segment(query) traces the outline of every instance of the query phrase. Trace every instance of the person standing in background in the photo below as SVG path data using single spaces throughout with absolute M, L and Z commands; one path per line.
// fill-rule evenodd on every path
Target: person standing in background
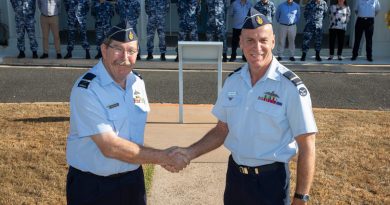
M 371 62 L 373 61 L 372 54 L 372 40 L 374 29 L 374 20 L 375 16 L 379 13 L 380 9 L 380 5 L 379 0 L 357 0 L 355 9 L 354 9 L 357 16 L 355 27 L 355 39 L 353 48 L 353 52 L 351 60 L 356 60 L 357 58 L 361 39 L 363 32 L 365 33 L 366 43 L 366 48 L 367 60 Z
M 54 39 L 54 43 L 57 55 L 57 59 L 61 59 L 62 57 L 61 52 L 59 32 L 59 20 L 58 16 L 61 9 L 61 4 L 60 0 L 38 0 L 38 6 L 41 13 L 40 19 L 42 34 L 43 55 L 39 57 L 42 59 L 48 58 L 49 48 L 49 34 L 51 30 Z
M 27 32 L 28 37 L 30 41 L 30 48 L 33 54 L 32 55 L 33 58 L 38 58 L 37 50 L 38 46 L 35 35 L 35 18 L 36 0 L 10 0 L 12 6 L 15 13 L 16 31 L 17 35 L 17 47 L 19 51 L 17 58 L 25 58 L 25 32 Z
M 277 9 L 275 17 L 277 22 L 279 23 L 279 33 L 277 37 L 278 44 L 277 49 L 278 61 L 281 61 L 284 51 L 285 47 L 286 37 L 288 38 L 288 47 L 290 54 L 289 61 L 295 61 L 294 55 L 295 53 L 295 40 L 297 29 L 296 25 L 300 18 L 300 6 L 292 0 L 288 0 L 280 4 Z
M 108 32 L 111 27 L 111 19 L 114 15 L 114 6 L 112 1 L 104 0 L 93 0 L 93 3 L 92 14 L 95 18 L 96 43 L 98 53 L 95 57 L 95 59 L 98 59 L 102 57 L 100 46 L 105 38 Z
M 128 22 L 133 29 L 138 36 L 139 34 L 137 31 L 137 22 L 140 15 L 140 10 L 141 10 L 139 1 L 137 0 L 117 0 L 117 4 L 116 11 L 119 15 L 122 22 L 123 21 Z M 140 55 L 141 51 L 140 48 L 138 51 L 137 60 L 141 60 L 141 59 Z
M 275 14 L 275 6 L 273 2 L 269 0 L 259 0 L 254 6 L 255 9 L 267 17 L 268 21 L 272 22 L 273 18 Z
M 179 26 L 178 41 L 184 41 L 187 39 L 190 41 L 198 41 L 198 40 L 197 18 L 200 13 L 201 9 L 199 0 L 179 0 L 177 4 L 177 10 L 179 18 Z M 178 62 L 179 58 L 177 53 L 177 55 L 175 61 L 176 62 Z M 178 50 L 176 47 L 176 52 L 178 52 Z
M 206 35 L 207 41 L 216 41 L 223 42 L 223 57 L 222 61 L 227 63 L 227 51 L 226 32 L 226 28 L 225 24 L 226 20 L 226 0 L 206 0 L 208 17 Z
M 251 2 L 250 2 L 246 0 L 236 0 L 231 3 L 230 10 L 230 14 L 232 21 L 232 34 L 231 47 L 232 45 L 231 52 L 231 57 L 228 62 L 234 62 L 236 59 L 237 54 L 236 51 L 238 47 L 239 43 L 239 39 L 241 34 L 242 27 L 244 23 L 244 21 L 248 12 L 252 6 Z M 246 56 L 242 55 L 242 60 L 246 61 L 245 57 Z
M 309 46 L 312 38 L 314 37 L 316 54 L 315 61 L 322 61 L 320 54 L 321 46 L 322 42 L 323 28 L 323 21 L 324 17 L 327 13 L 328 9 L 326 2 L 323 0 L 312 0 L 305 6 L 304 15 L 306 23 L 304 30 L 303 37 L 302 52 L 301 61 L 305 61 L 307 52 L 309 50 Z
M 330 55 L 328 59 L 328 60 L 332 60 L 333 59 L 334 51 L 334 45 L 337 37 L 338 45 L 338 51 L 337 49 L 338 60 L 342 60 L 342 52 L 344 43 L 345 33 L 350 17 L 350 9 L 348 5 L 346 0 L 338 0 L 338 3 L 336 4 L 331 5 L 329 9 L 330 20 L 329 35 L 329 49 Z
M 67 17 L 68 23 L 68 40 L 67 53 L 64 58 L 65 59 L 72 58 L 72 52 L 74 48 L 76 34 L 76 30 L 77 24 L 79 25 L 82 44 L 82 46 L 85 50 L 86 56 L 85 54 L 85 59 L 91 59 L 89 50 L 90 48 L 89 43 L 87 37 L 87 28 L 86 24 L 87 18 L 87 14 L 89 10 L 89 0 L 64 0 L 65 10 L 67 11 L 68 19 Z
M 159 40 L 160 58 L 161 61 L 166 61 L 165 53 L 166 53 L 165 30 L 165 21 L 166 15 L 169 11 L 169 0 L 145 0 L 145 11 L 148 16 L 147 31 L 147 51 L 148 53 L 147 60 L 152 60 L 153 58 L 154 41 L 155 31 L 157 30 Z

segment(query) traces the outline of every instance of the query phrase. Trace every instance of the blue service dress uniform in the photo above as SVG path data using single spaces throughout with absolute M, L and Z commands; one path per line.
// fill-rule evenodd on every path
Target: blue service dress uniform
M 289 179 L 288 162 L 297 152 L 298 147 L 294 137 L 307 133 L 316 133 L 317 129 L 312 110 L 310 95 L 307 89 L 298 76 L 282 65 L 274 57 L 266 74 L 252 87 L 248 64 L 237 70 L 228 77 L 214 107 L 212 112 L 217 119 L 228 124 L 229 132 L 224 143 L 225 147 L 232 152 L 228 168 L 225 195 L 225 204 L 258 204 L 263 200 L 271 200 L 280 202 L 281 197 L 285 204 L 289 204 Z M 260 173 L 250 173 L 251 175 L 243 175 L 238 170 L 238 166 L 256 167 L 261 166 Z M 254 193 L 248 193 L 244 190 L 240 191 L 243 185 L 247 187 Z M 284 197 L 281 191 L 281 187 L 285 192 Z M 276 169 L 267 173 L 267 169 Z M 255 195 L 257 201 L 251 201 Z M 267 188 L 261 189 L 262 186 Z
M 82 78 L 77 81 L 72 89 L 70 100 L 70 131 L 67 142 L 66 156 L 67 162 L 71 167 L 68 176 L 68 186 L 77 186 L 77 180 L 82 180 L 81 178 L 74 180 L 69 178 L 74 177 L 73 172 L 82 173 L 84 177 L 83 180 L 88 180 L 88 178 L 104 177 L 103 181 L 108 182 L 114 178 L 117 174 L 133 171 L 136 176 L 127 176 L 123 179 L 126 184 L 132 180 L 135 182 L 134 187 L 136 194 L 140 190 L 144 190 L 143 174 L 139 164 L 126 163 L 119 160 L 105 157 L 90 136 L 106 132 L 114 132 L 120 137 L 140 145 L 144 144 L 144 128 L 146 123 L 147 115 L 150 109 L 143 80 L 133 72 L 128 75 L 126 82 L 126 89 L 123 89 L 111 78 L 100 59 L 98 64 L 91 69 Z M 116 195 L 121 193 L 110 193 L 107 187 L 102 187 L 102 190 L 89 190 L 88 187 L 79 187 L 75 188 L 67 187 L 67 191 L 68 199 L 78 199 L 78 197 L 87 197 L 92 194 L 96 198 L 109 194 L 113 195 L 114 200 Z M 80 190 L 80 193 L 69 193 L 68 190 L 76 190 Z M 91 204 L 104 204 L 106 202 L 98 201 Z M 136 198 L 143 200 L 146 196 L 135 197 Z M 109 201 L 106 204 L 116 204 L 116 202 Z M 146 204 L 142 201 L 133 204 Z M 120 186 L 118 183 L 111 186 L 116 187 Z M 122 197 L 132 197 L 128 194 Z

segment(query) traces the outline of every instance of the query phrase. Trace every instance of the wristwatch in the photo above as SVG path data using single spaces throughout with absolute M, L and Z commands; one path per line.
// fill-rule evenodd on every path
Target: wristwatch
M 296 193 L 294 194 L 294 198 L 295 198 L 299 199 L 305 202 L 308 202 L 310 198 L 311 197 L 307 194 L 301 194 Z

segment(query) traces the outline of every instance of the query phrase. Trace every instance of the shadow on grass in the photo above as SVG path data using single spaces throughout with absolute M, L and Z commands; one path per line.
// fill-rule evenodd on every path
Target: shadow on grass
M 31 118 L 15 119 L 12 121 L 17 122 L 34 122 L 38 123 L 55 122 L 61 122 L 68 121 L 71 119 L 68 117 L 41 117 L 37 118 Z

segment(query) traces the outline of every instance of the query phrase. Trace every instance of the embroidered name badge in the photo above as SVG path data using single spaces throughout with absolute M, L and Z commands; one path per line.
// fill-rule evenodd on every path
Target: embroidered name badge
M 282 104 L 283 103 L 279 102 L 278 101 L 279 96 L 273 91 L 271 92 L 265 92 L 263 97 L 258 96 L 258 100 L 260 100 L 270 103 L 275 104 L 281 106 Z
M 229 92 L 227 93 L 229 101 L 230 101 L 238 94 L 234 91 Z
M 119 106 L 119 103 L 114 103 L 116 104 L 112 104 L 107 106 L 109 108 L 107 109 L 112 109 Z

